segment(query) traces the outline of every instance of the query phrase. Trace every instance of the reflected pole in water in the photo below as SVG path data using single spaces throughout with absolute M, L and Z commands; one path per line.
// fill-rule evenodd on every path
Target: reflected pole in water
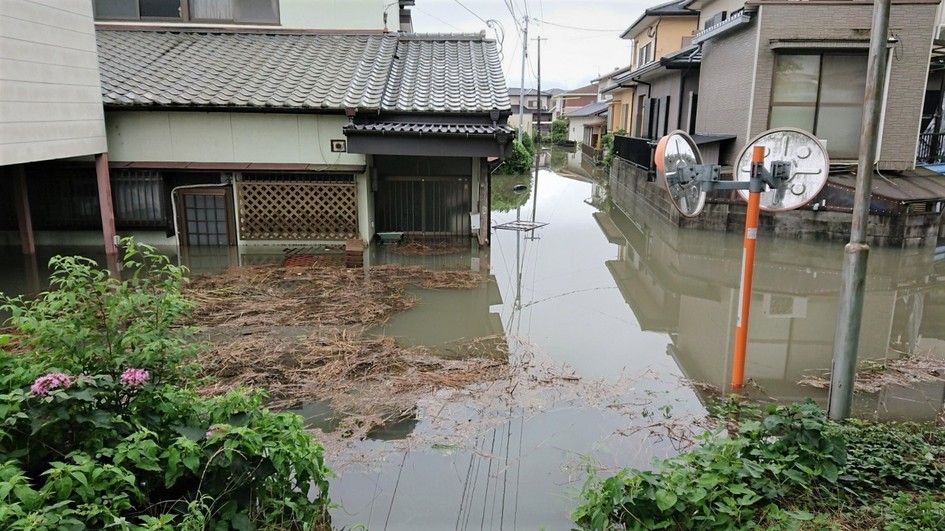
M 874 7 L 866 83 L 863 120 L 861 130 L 856 184 L 850 241 L 845 247 L 842 273 L 841 296 L 835 340 L 828 411 L 829 418 L 836 420 L 846 419 L 850 414 L 854 388 L 859 335 L 861 324 L 869 248 L 866 241 L 873 168 L 876 157 L 876 147 L 881 111 L 887 51 L 887 39 L 889 23 L 890 0 L 875 0 Z
M 752 162 L 748 204 L 743 245 L 743 255 L 738 310 L 736 324 L 736 335 L 733 356 L 732 381 L 732 391 L 739 391 L 743 388 L 744 377 L 753 275 L 760 211 L 760 197 L 765 185 L 759 174 L 759 169 L 763 167 L 765 155 L 765 146 L 755 146 L 752 150 Z

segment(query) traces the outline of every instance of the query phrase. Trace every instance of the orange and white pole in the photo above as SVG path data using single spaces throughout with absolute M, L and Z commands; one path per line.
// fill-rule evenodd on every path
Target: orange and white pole
M 764 162 L 765 147 L 761 146 L 754 146 L 752 151 L 751 186 L 749 192 L 748 207 L 746 216 L 740 289 L 732 372 L 732 391 L 740 391 L 743 387 L 752 286 L 753 273 L 759 221 L 760 201 L 761 192 L 756 173 L 756 164 Z

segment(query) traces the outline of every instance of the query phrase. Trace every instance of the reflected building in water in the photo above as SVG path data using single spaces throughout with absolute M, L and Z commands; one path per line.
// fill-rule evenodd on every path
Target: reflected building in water
M 742 258 L 742 243 L 739 235 L 677 229 L 655 214 L 647 205 L 630 203 L 629 215 L 617 208 L 605 206 L 593 215 L 609 241 L 618 247 L 617 257 L 606 264 L 643 330 L 667 333 L 672 340 L 668 350 L 687 378 L 724 390 L 729 387 Z M 759 240 L 756 258 L 745 376 L 772 400 L 795 401 L 811 397 L 825 404 L 828 392 L 797 383 L 831 367 L 842 270 L 842 245 L 804 242 L 767 237 Z M 881 249 L 871 252 L 859 346 L 859 360 L 889 361 L 912 355 L 945 356 L 945 337 L 941 325 L 945 304 L 945 263 L 935 261 L 933 250 L 899 251 Z M 945 398 L 945 382 L 920 383 L 913 389 L 891 387 L 876 395 L 857 394 L 858 415 L 885 418 L 936 419 Z

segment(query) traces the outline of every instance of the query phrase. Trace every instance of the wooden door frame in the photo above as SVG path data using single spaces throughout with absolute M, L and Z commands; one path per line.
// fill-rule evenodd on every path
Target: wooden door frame
M 227 246 L 237 246 L 235 214 L 232 189 L 231 185 L 221 185 L 219 186 L 204 186 L 189 188 L 181 188 L 175 189 L 177 214 L 178 238 L 181 246 L 190 246 L 189 235 L 187 228 L 186 208 L 184 202 L 184 197 L 188 195 L 219 196 L 224 197 L 224 205 L 227 236 Z

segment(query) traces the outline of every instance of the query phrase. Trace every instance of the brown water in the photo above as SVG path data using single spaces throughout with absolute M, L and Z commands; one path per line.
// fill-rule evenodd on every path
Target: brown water
M 369 529 L 570 529 L 568 519 L 589 466 L 606 474 L 622 466 L 648 467 L 654 457 L 671 455 L 686 443 L 692 419 L 702 417 L 716 392 L 728 386 L 741 256 L 741 235 L 676 230 L 646 208 L 629 205 L 627 214 L 609 204 L 604 190 L 592 184 L 543 171 L 533 196 L 518 208 L 493 213 L 493 225 L 531 220 L 548 224 L 533 231 L 493 230 L 491 248 L 434 257 L 396 255 L 391 247 L 373 246 L 369 262 L 403 262 L 480 271 L 489 281 L 471 291 L 416 290 L 420 303 L 374 332 L 397 336 L 404 343 L 436 347 L 446 355 L 462 355 L 461 344 L 483 336 L 503 338 L 516 371 L 508 381 L 488 383 L 465 392 L 440 391 L 422 399 L 412 417 L 327 456 L 338 477 L 331 481 L 334 525 L 347 528 L 362 525 Z M 759 239 L 746 372 L 753 396 L 766 401 L 787 402 L 810 397 L 825 404 L 826 392 L 796 382 L 830 366 L 839 293 L 842 245 Z M 945 357 L 945 261 L 936 261 L 934 249 L 904 251 L 875 249 L 870 254 L 860 358 L 890 360 L 916 354 Z M 945 384 L 931 381 L 908 388 L 892 387 L 856 396 L 855 414 L 868 418 L 933 420 L 942 414 Z M 27 291 L 44 276 L 12 251 L 2 252 L 0 290 Z M 234 262 L 260 262 L 273 257 L 189 254 L 199 270 Z M 330 406 L 316 402 L 302 411 L 327 430 L 333 428 Z

